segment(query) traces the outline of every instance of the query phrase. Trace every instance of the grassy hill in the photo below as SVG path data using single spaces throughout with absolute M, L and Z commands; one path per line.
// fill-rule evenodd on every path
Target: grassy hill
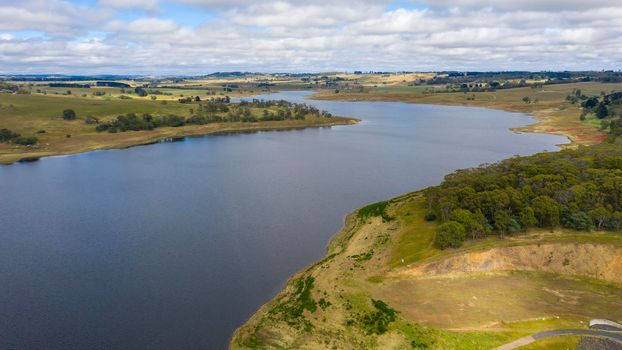
M 622 172 L 613 160 L 620 156 L 619 142 L 613 142 L 589 147 L 515 158 L 492 165 L 449 175 L 440 186 L 364 207 L 348 216 L 343 230 L 331 241 L 325 258 L 294 276 L 276 298 L 264 306 L 234 334 L 231 345 L 233 349 L 251 348 L 354 349 L 366 348 L 427 349 L 490 349 L 537 331 L 564 328 L 584 328 L 591 318 L 622 319 L 622 234 L 618 231 L 616 210 L 621 204 L 615 190 L 605 190 L 608 185 L 622 178 Z M 437 238 L 442 225 L 453 220 L 465 227 L 472 226 L 457 248 L 440 249 Z M 452 213 L 466 211 L 470 205 L 481 209 L 482 227 L 459 220 Z M 531 344 L 530 348 L 568 346 L 579 341 L 576 337 L 561 337 Z M 551 195 L 548 208 L 555 217 L 542 216 L 538 202 L 547 190 Z M 517 231 L 508 232 L 508 227 L 500 224 L 506 216 L 523 224 Z M 519 208 L 528 210 L 531 205 L 535 209 L 533 220 L 521 220 Z M 497 200 L 503 191 L 515 193 L 510 201 Z M 582 186 L 593 186 L 607 193 L 581 191 Z M 577 225 L 581 230 L 574 230 L 577 216 L 586 221 L 586 225 Z M 454 210 L 445 219 L 441 218 L 443 209 Z M 545 174 L 549 171 L 557 173 L 560 180 Z M 515 191 L 514 186 L 519 186 L 521 195 Z M 591 214 L 578 214 L 582 209 Z
M 282 129 L 327 126 L 354 123 L 355 119 L 326 116 L 310 113 L 301 119 L 291 118 L 280 120 L 267 120 L 264 111 L 275 114 L 282 110 L 293 110 L 293 106 L 273 106 L 264 108 L 256 106 L 241 107 L 238 103 L 227 103 L 227 111 L 206 112 L 212 99 L 224 99 L 226 95 L 216 95 L 208 89 L 199 89 L 189 90 L 185 88 L 156 90 L 170 95 L 154 95 L 140 96 L 135 94 L 133 88 L 122 94 L 118 88 L 44 88 L 35 86 L 21 87 L 20 92 L 0 91 L 0 129 L 6 129 L 29 138 L 35 137 L 39 141 L 33 145 L 21 145 L 14 142 L 0 142 L 0 163 L 11 163 L 21 159 L 36 158 L 53 155 L 69 154 L 101 149 L 120 148 L 149 143 L 169 138 L 225 132 Z M 172 115 L 187 120 L 194 116 L 219 118 L 218 120 L 192 125 L 188 124 L 176 127 L 160 127 L 149 130 L 138 130 L 123 132 L 98 132 L 96 126 L 114 121 L 118 116 L 127 114 L 149 115 L 156 119 Z M 73 110 L 77 116 L 75 120 L 67 120 L 62 118 L 64 110 Z M 235 118 L 243 112 L 247 113 L 253 120 L 240 120 L 232 118 L 233 113 Z M 191 97 L 193 101 L 182 103 L 180 99 Z M 234 95 L 243 94 L 238 91 Z M 198 97 L 202 101 L 194 101 Z
M 370 348 L 489 349 L 537 331 L 560 328 L 582 328 L 590 318 L 603 317 L 622 320 L 622 272 L 618 272 L 618 279 L 608 281 L 587 274 L 582 267 L 570 262 L 565 266 L 570 273 L 541 270 L 522 270 L 520 266 L 499 269 L 440 272 L 433 274 L 415 273 L 421 266 L 470 253 L 476 256 L 491 249 L 552 244 L 574 252 L 578 262 L 585 247 L 616 247 L 613 253 L 618 260 L 622 260 L 622 234 L 606 232 L 580 232 L 562 229 L 550 230 L 534 229 L 516 236 L 492 237 L 468 242 L 460 249 L 438 250 L 433 244 L 437 223 L 424 220 L 426 206 L 423 193 L 418 192 L 390 200 L 385 213 L 393 219 L 388 221 L 379 216 L 361 218 L 358 211 L 347 217 L 345 228 L 332 240 L 325 258 L 293 277 L 282 292 L 272 301 L 264 306 L 234 334 L 231 345 L 232 349 L 253 348 L 351 349 Z M 381 300 L 395 316 L 391 318 L 373 304 Z M 563 338 L 556 341 L 564 345 L 576 338 Z

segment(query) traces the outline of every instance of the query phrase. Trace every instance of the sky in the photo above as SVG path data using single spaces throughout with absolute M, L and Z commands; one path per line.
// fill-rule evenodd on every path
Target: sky
M 126 74 L 149 75 L 198 75 L 222 71 L 278 72 L 378 71 L 505 70 L 620 70 L 622 61 L 622 0 L 502 0 L 494 1 L 472 0 L 397 1 L 385 0 L 142 0 L 0 0 L 0 74 Z

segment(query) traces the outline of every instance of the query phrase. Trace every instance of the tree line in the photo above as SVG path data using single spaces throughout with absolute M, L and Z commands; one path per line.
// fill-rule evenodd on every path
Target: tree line
M 331 113 L 320 111 L 316 108 L 305 104 L 297 104 L 284 101 L 270 102 L 243 102 L 235 104 L 228 103 L 226 99 L 215 99 L 198 104 L 197 110 L 191 110 L 192 116 L 187 118 L 175 115 L 162 116 L 158 117 L 149 114 L 137 115 L 133 113 L 118 116 L 113 120 L 106 122 L 100 122 L 95 129 L 99 132 L 123 132 L 128 131 L 151 130 L 161 127 L 178 127 L 186 125 L 201 125 L 220 122 L 250 122 L 296 120 L 304 120 L 307 116 L 318 117 L 331 117 Z M 260 106 L 265 108 L 260 115 L 253 113 L 253 109 L 257 110 Z M 63 115 L 70 114 L 75 120 L 75 113 L 65 111 Z

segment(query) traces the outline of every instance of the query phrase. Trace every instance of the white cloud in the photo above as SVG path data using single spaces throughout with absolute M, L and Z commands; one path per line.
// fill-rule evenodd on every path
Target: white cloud
M 61 0 L 28 0 L 18 3 L 0 0 L 0 69 L 4 71 L 45 71 L 129 73 L 200 73 L 229 70 L 272 71 L 310 71 L 354 69 L 393 70 L 430 70 L 453 69 L 485 70 L 498 69 L 619 69 L 622 62 L 622 43 L 618 39 L 622 33 L 622 5 L 619 1 L 597 0 L 586 2 L 553 0 L 496 1 L 493 8 L 484 0 L 438 0 L 428 9 L 405 9 L 387 10 L 388 1 L 357 1 L 335 0 L 329 3 L 318 0 L 270 0 L 261 2 L 246 0 L 177 0 L 199 13 L 209 12 L 215 15 L 200 25 L 184 23 L 184 16 L 165 13 L 170 4 L 159 9 L 157 0 L 100 0 L 97 7 L 88 7 Z M 114 15 L 114 11 L 132 8 L 148 11 L 132 21 Z M 15 33 L 24 30 L 42 31 L 46 36 L 27 39 Z M 90 32 L 97 32 L 96 39 Z
M 101 6 L 114 8 L 117 9 L 140 9 L 151 12 L 155 11 L 159 9 L 159 5 L 158 0 L 100 0 L 98 1 Z
M 57 0 L 34 0 L 10 1 L 0 0 L 0 31 L 19 31 L 30 30 L 43 31 L 50 35 L 64 36 L 68 36 L 88 30 L 89 26 L 99 23 L 110 16 L 110 13 L 106 11 L 97 11 L 89 7 L 77 5 L 67 1 Z
M 493 1 L 485 0 L 433 0 L 433 6 L 446 6 L 464 8 L 483 8 L 487 7 L 502 10 L 523 11 L 527 10 L 560 12 L 561 11 L 573 11 L 594 9 L 595 8 L 620 6 L 620 0 L 553 0 L 497 0 Z
M 154 34 L 169 33 L 179 28 L 175 21 L 171 20 L 166 20 L 155 18 L 141 18 L 143 19 L 138 19 L 128 24 L 127 30 L 133 33 L 146 34 Z

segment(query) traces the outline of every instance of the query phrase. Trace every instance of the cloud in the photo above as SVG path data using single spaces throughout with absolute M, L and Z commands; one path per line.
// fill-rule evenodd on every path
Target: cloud
M 129 23 L 126 28 L 120 30 L 126 30 L 132 33 L 143 34 L 156 34 L 169 33 L 178 29 L 179 28 L 176 22 L 172 20 L 166 20 L 155 18 L 143 18 L 135 20 Z
M 89 26 L 96 25 L 111 15 L 108 11 L 97 11 L 86 6 L 77 5 L 67 1 L 55 0 L 34 0 L 10 1 L 0 0 L 0 31 L 14 31 L 33 30 L 45 32 L 49 35 L 64 36 L 74 35 L 78 32 L 82 32 L 88 30 Z
M 62 0 L 26 0 L 18 3 L 0 0 L 0 70 L 18 72 L 25 71 L 81 73 L 194 74 L 230 70 L 261 71 L 311 71 L 369 69 L 378 70 L 500 70 L 619 69 L 622 59 L 622 43 L 618 39 L 622 34 L 622 5 L 619 1 L 595 0 L 591 2 L 567 1 L 496 1 L 494 7 L 484 0 L 439 0 L 427 8 L 391 6 L 389 1 L 372 1 L 268 0 L 263 2 L 243 0 L 177 0 L 178 9 L 172 1 L 159 3 L 155 0 L 100 0 L 96 5 L 86 6 Z M 209 18 L 199 25 L 185 23 L 183 10 Z M 38 30 L 46 35 L 26 39 L 18 31 Z M 126 9 L 140 9 L 148 12 L 132 12 L 132 17 L 125 17 Z
M 322 0 L 287 0 L 269 1 L 241 0 L 175 0 L 176 2 L 204 7 L 207 8 L 243 8 L 264 3 L 281 4 L 295 6 L 303 6 L 312 5 L 330 7 L 335 5 L 340 6 L 386 6 L 392 2 L 389 0 L 360 0 L 356 1 L 344 0 L 334 0 L 329 2 Z
M 327 5 L 317 4 L 311 1 L 301 5 L 285 2 L 271 2 L 254 4 L 244 8 L 235 8 L 225 13 L 225 16 L 240 25 L 252 26 L 277 27 L 305 27 L 312 28 L 317 27 L 336 26 L 350 23 L 367 18 L 373 14 L 380 15 L 384 7 L 375 5 L 374 6 L 354 2 L 349 4 L 337 1 Z
M 141 9 L 149 12 L 153 12 L 159 10 L 159 5 L 158 0 L 99 0 L 98 2 L 101 6 L 108 7 L 116 9 Z
M 620 0 L 592 0 L 588 1 L 582 0 L 523 0 L 519 1 L 513 0 L 498 0 L 494 1 L 484 0 L 434 0 L 433 5 L 435 7 L 479 8 L 492 8 L 500 10 L 523 11 L 550 11 L 554 12 L 569 11 L 578 11 L 606 7 L 613 7 L 620 6 Z

